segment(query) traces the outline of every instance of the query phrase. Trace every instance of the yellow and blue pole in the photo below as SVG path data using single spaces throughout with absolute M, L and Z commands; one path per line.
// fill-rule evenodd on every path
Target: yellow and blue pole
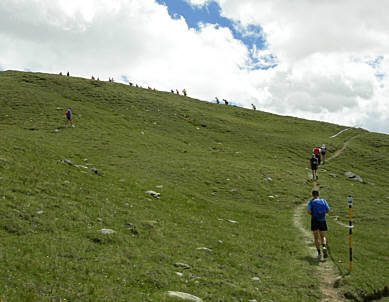
M 352 196 L 350 195 L 349 194 L 347 198 L 349 209 L 349 273 L 353 272 L 352 271 L 352 227 L 353 229 L 352 222 Z

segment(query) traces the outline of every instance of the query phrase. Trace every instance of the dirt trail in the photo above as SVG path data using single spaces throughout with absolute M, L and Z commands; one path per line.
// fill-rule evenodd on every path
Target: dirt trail
M 337 270 L 333 262 L 328 257 L 325 261 L 317 260 L 318 265 L 317 268 L 319 276 L 319 285 L 323 298 L 322 296 L 321 302 L 339 302 L 346 301 L 337 290 L 334 286 L 335 282 L 341 277 L 337 272 Z M 304 228 L 302 221 L 307 216 L 306 209 L 306 204 L 300 204 L 295 210 L 294 216 L 293 218 L 295 226 L 299 229 L 303 236 L 304 243 L 308 247 L 309 251 L 309 255 L 315 260 L 317 253 L 314 243 L 313 235 L 311 231 Z M 347 147 L 351 140 L 359 136 L 360 135 L 356 135 L 344 143 L 343 147 L 335 152 L 327 161 L 331 160 L 339 156 Z M 319 190 L 321 188 L 316 181 L 313 181 L 313 189 Z M 309 179 L 311 176 L 309 173 L 308 175 Z M 348 130 L 347 129 L 342 131 L 342 132 Z M 336 134 L 334 137 L 341 133 Z
M 341 154 L 343 153 L 343 152 L 347 147 L 350 141 L 355 138 L 359 136 L 360 135 L 357 135 L 351 138 L 347 141 L 344 143 L 343 147 L 335 152 L 332 156 L 327 159 L 327 161 L 329 161 L 337 157 Z

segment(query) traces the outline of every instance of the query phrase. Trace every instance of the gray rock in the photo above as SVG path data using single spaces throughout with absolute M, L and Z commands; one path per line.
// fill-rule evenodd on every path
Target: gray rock
M 357 181 L 363 183 L 364 183 L 363 179 L 359 176 L 351 172 L 346 172 L 343 174 L 351 180 Z
M 238 189 L 234 188 L 235 189 L 231 189 L 230 192 L 230 193 L 234 193 L 238 192 Z
M 63 159 L 65 160 L 60 160 L 61 163 L 67 164 L 71 166 L 73 165 L 71 161 L 67 159 Z
M 145 192 L 145 193 L 151 196 L 156 198 L 160 198 L 160 193 L 150 190 L 148 191 Z
M 356 175 L 354 173 L 350 172 L 345 172 L 344 175 L 349 178 L 354 178 Z
M 238 222 L 233 220 L 226 220 L 226 221 L 231 223 L 234 224 L 238 224 Z
M 100 218 L 97 218 L 97 221 L 101 223 L 102 222 L 104 221 Z
M 40 215 L 44 213 L 42 210 L 38 210 L 36 213 L 36 214 Z
M 73 165 L 77 168 L 89 169 L 88 168 L 87 166 L 79 165 Z
M 162 189 L 163 187 L 163 185 L 157 185 L 156 188 L 158 189 Z
M 103 234 L 113 234 L 117 232 L 111 229 L 102 229 L 99 231 Z
M 186 301 L 199 302 L 203 302 L 203 300 L 202 299 L 190 294 L 184 293 L 182 292 L 168 291 L 167 294 L 170 297 L 181 298 L 179 299 Z
M 175 263 L 174 266 L 177 267 L 185 269 L 189 269 L 192 268 L 188 265 L 184 263 Z
M 249 300 L 249 302 L 257 302 L 257 300 L 256 299 L 253 299 Z
M 332 178 L 337 178 L 337 174 L 330 173 L 329 176 L 334 177 Z
M 138 234 L 138 232 L 135 226 L 136 225 L 131 224 L 133 223 L 127 222 L 126 221 L 125 226 L 132 232 L 130 233 L 137 234 Z
M 272 178 L 270 177 L 266 177 L 264 180 L 266 183 L 271 182 L 272 182 Z
M 90 168 L 90 171 L 96 174 L 98 174 L 98 170 L 95 168 Z
M 195 250 L 198 250 L 212 252 L 212 249 L 210 249 L 206 247 L 199 247 Z
M 176 275 L 180 277 L 183 277 L 183 273 L 179 272 L 175 272 Z
M 153 229 L 156 224 L 157 226 L 158 222 L 156 221 L 151 220 L 149 221 L 144 221 L 141 223 L 143 227 L 150 229 Z
M 261 283 L 262 282 L 260 278 L 258 277 L 254 277 L 250 279 L 253 281 L 255 281 Z

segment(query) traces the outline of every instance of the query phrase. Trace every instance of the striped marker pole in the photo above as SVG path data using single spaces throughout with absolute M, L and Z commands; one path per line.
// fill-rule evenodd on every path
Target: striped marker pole
M 349 273 L 353 272 L 352 271 L 352 196 L 350 195 L 349 194 L 347 198 L 349 209 Z

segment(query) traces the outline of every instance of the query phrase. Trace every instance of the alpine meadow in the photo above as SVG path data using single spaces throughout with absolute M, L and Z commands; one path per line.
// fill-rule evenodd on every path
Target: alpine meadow
M 388 301 L 389 287 L 389 136 L 354 128 L 201 101 L 188 97 L 115 83 L 40 73 L 2 71 L 0 78 L 0 302 L 37 301 L 177 301 L 184 299 L 191 301 L 324 301 L 329 294 L 323 287 L 323 265 L 330 264 L 333 277 L 326 281 L 338 301 Z M 313 147 L 327 144 L 329 160 L 318 168 L 320 195 L 332 207 L 327 220 L 329 258 L 320 262 L 309 252 L 314 243 L 306 207 L 313 185 L 308 163 Z M 348 195 L 352 195 L 353 269 L 349 274 Z M 74 128 L 65 127 L 65 109 L 72 107 Z M 172 292 L 187 293 L 189 298 L 176 298 Z M 360 177 L 348 178 L 345 172 L 351 172 Z

